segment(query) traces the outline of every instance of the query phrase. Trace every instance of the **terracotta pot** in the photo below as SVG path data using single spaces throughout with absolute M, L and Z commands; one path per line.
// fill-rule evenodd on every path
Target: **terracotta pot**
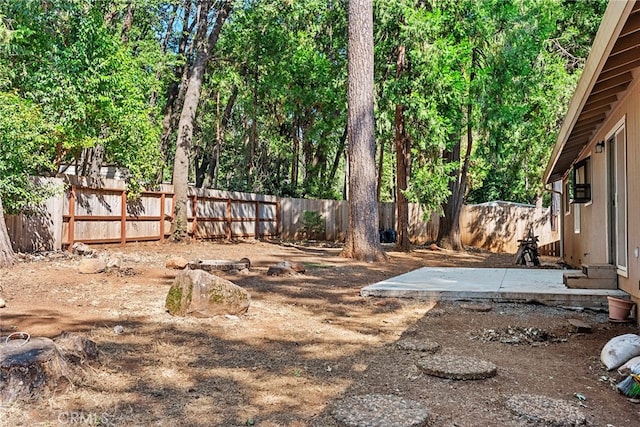
M 609 316 L 611 320 L 616 320 L 621 321 L 628 320 L 630 316 L 631 311 L 635 303 L 631 301 L 613 297 L 609 296 L 608 295 Z

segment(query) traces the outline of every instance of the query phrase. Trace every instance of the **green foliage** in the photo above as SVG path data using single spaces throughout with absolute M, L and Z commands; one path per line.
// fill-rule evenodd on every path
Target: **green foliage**
M 259 2 L 248 2 L 245 8 L 237 9 L 232 20 L 223 30 L 219 45 L 219 56 L 227 61 L 228 67 L 213 69 L 206 82 L 203 114 L 199 119 L 199 130 L 195 138 L 203 153 L 209 151 L 222 113 L 234 88 L 239 91 L 224 139 L 224 147 L 220 160 L 220 185 L 228 189 L 261 192 L 287 196 L 333 198 L 339 197 L 342 189 L 342 174 L 331 176 L 332 163 L 336 155 L 340 158 L 339 143 L 346 121 L 346 15 L 341 3 L 316 0 L 289 2 L 268 0 Z
M 474 155 L 474 183 L 468 198 L 470 202 L 482 202 L 490 200 L 503 200 L 532 203 L 543 194 L 541 177 L 566 109 L 579 75 L 576 71 L 583 65 L 606 3 L 602 1 L 586 2 L 570 2 L 544 1 L 515 3 L 518 7 L 503 15 L 504 28 L 492 47 L 486 51 L 488 67 L 482 78 L 483 91 L 480 100 L 482 107 L 478 130 L 485 142 L 477 146 Z
M 159 166 L 159 117 L 148 104 L 150 93 L 159 89 L 152 60 L 158 60 L 159 45 L 141 39 L 134 45 L 124 43 L 120 37 L 120 29 L 109 25 L 104 19 L 110 2 L 87 3 L 83 1 L 35 2 L 26 0 L 6 1 L 0 1 L 0 7 L 14 30 L 10 48 L 0 55 L 0 64 L 12 64 L 11 91 L 21 98 L 37 107 L 49 130 L 46 144 L 49 162 L 57 165 L 78 159 L 83 149 L 101 145 L 106 149 L 105 161 L 120 166 L 129 168 L 134 180 L 141 181 L 152 178 Z
M 307 238 L 314 238 L 325 233 L 325 225 L 324 218 L 318 212 L 314 211 L 309 211 L 306 210 L 303 212 L 302 225 L 299 232 Z
M 474 143 L 467 182 L 469 202 L 483 202 L 497 199 L 531 203 L 543 193 L 541 176 L 573 89 L 604 10 L 605 1 L 583 2 L 564 2 L 557 0 L 533 2 L 518 0 L 503 1 L 413 2 L 402 0 L 376 1 L 376 58 L 378 93 L 378 140 L 393 141 L 393 116 L 396 103 L 405 106 L 406 131 L 412 141 L 414 161 L 408 198 L 436 206 L 450 193 L 448 176 L 455 177 L 459 163 L 443 164 L 442 159 L 465 136 L 467 123 L 471 124 Z M 400 45 L 406 48 L 407 70 L 399 77 L 396 72 L 396 56 Z M 472 117 L 466 117 L 466 106 L 472 104 Z M 465 146 L 464 140 L 461 149 L 463 159 Z
M 3 200 L 4 209 L 11 214 L 23 209 L 31 204 L 37 203 L 40 197 L 46 196 L 47 192 L 43 193 L 28 178 L 34 175 L 49 175 L 54 167 L 52 160 L 54 156 L 55 147 L 52 143 L 54 130 L 53 125 L 45 121 L 38 106 L 11 93 L 0 92 L 0 146 L 2 150 L 0 154 L 0 194 Z
M 381 200 L 393 200 L 396 194 L 395 183 L 394 115 L 396 105 L 402 105 L 413 160 L 406 197 L 437 210 L 451 193 L 450 187 L 463 162 L 444 160 L 461 141 L 463 155 L 467 123 L 471 125 L 474 142 L 468 178 L 467 201 L 480 202 L 499 199 L 530 203 L 542 194 L 541 174 L 607 1 L 518 0 L 494 1 L 387 0 L 374 2 L 375 24 L 376 140 L 384 155 L 381 170 Z M 173 54 L 184 29 L 178 24 L 185 9 L 181 1 L 174 23 L 169 23 L 175 3 L 161 0 L 136 0 L 133 25 L 125 42 L 121 35 L 128 2 L 69 0 L 48 1 L 0 0 L 0 192 L 7 208 L 22 209 L 34 196 L 25 177 L 31 174 L 54 174 L 60 164 L 79 162 L 85 149 L 99 145 L 105 148 L 105 162 L 131 170 L 133 190 L 154 180 L 160 170 L 170 169 L 173 147 L 162 148 L 169 165 L 162 163 L 160 152 L 161 119 L 168 85 L 177 80 L 173 67 L 193 59 Z M 191 171 L 196 182 L 203 184 L 203 176 L 216 171 L 209 183 L 223 189 L 260 192 L 299 197 L 341 198 L 345 183 L 346 63 L 346 1 L 300 0 L 242 0 L 224 27 L 205 78 L 195 124 Z M 407 67 L 403 73 L 396 72 L 399 47 L 405 47 Z M 168 52 L 163 50 L 163 37 L 169 29 Z M 470 118 L 465 106 L 473 105 Z

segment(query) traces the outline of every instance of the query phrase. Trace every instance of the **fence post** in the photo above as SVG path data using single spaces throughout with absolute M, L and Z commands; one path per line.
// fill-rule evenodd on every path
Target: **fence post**
M 193 238 L 197 240 L 198 236 L 197 235 L 197 195 L 195 193 L 192 199 L 192 205 L 193 219 L 192 228 Z
M 126 236 L 126 231 L 127 209 L 127 199 L 126 190 L 123 190 L 121 194 L 121 225 L 120 229 L 121 235 L 121 246 L 125 246 L 127 241 Z
M 275 233 L 276 237 L 280 237 L 281 231 L 281 220 L 280 205 L 280 201 L 276 201 L 276 216 Z
M 174 231 L 173 229 L 173 225 L 175 220 L 176 202 L 176 198 L 175 193 L 173 193 L 171 199 L 171 208 L 170 215 L 172 226 L 172 227 L 170 230 L 170 232 Z
M 75 195 L 76 186 L 72 184 L 69 196 L 69 206 L 68 204 L 69 213 L 68 239 L 69 244 L 68 251 L 72 251 L 73 250 L 75 226 L 75 203 L 76 193 Z
M 226 238 L 231 241 L 232 235 L 232 216 L 231 218 L 232 212 L 232 207 L 231 200 L 229 197 L 227 200 L 227 225 Z
M 256 201 L 255 204 L 256 215 L 255 224 L 255 239 L 259 239 L 260 237 L 260 201 Z
M 160 199 L 160 213 L 159 211 L 160 219 L 159 229 L 160 231 L 160 241 L 164 243 L 165 227 L 165 195 L 164 190 L 161 194 Z

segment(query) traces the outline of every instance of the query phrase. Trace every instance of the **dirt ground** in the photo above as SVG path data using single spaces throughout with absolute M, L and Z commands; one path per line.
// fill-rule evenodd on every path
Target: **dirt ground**
M 121 258 L 121 269 L 98 274 L 79 274 L 80 257 L 62 253 L 27 256 L 14 267 L 0 271 L 0 287 L 8 306 L 0 310 L 0 336 L 22 330 L 34 336 L 56 337 L 63 331 L 79 332 L 98 343 L 100 362 L 85 366 L 71 387 L 30 401 L 0 405 L 0 426 L 110 425 L 127 426 L 336 426 L 330 411 L 337 400 L 349 396 L 372 393 L 391 394 L 422 402 L 431 412 L 431 426 L 523 426 L 528 424 L 508 411 L 504 401 L 515 394 L 532 393 L 567 400 L 582 408 L 591 426 L 638 426 L 640 405 L 617 393 L 612 385 L 620 376 L 604 369 L 599 360 L 600 350 L 612 336 L 639 331 L 636 325 L 609 323 L 607 314 L 525 304 L 493 304 L 490 312 L 464 311 L 458 303 L 440 303 L 410 299 L 380 299 L 359 297 L 361 287 L 424 266 L 512 267 L 513 256 L 473 251 L 462 254 L 418 248 L 407 255 L 389 250 L 389 262 L 378 264 L 359 263 L 339 257 L 339 248 L 249 241 L 229 243 L 206 242 L 186 244 L 156 243 L 95 247 L 100 255 Z M 165 296 L 177 272 L 164 268 L 167 257 L 178 254 L 190 260 L 207 259 L 238 260 L 246 256 L 253 263 L 249 273 L 220 274 L 249 291 L 253 300 L 247 315 L 203 319 L 171 317 L 164 309 Z M 439 342 L 443 353 L 479 357 L 498 365 L 497 377 L 477 381 L 452 381 L 421 374 L 415 364 L 421 354 L 396 348 L 395 342 L 406 337 Z M 308 271 L 303 275 L 280 277 L 265 275 L 269 265 L 285 260 L 303 263 Z M 572 318 L 581 319 L 593 325 L 593 334 L 576 333 L 566 319 Z M 531 342 L 525 332 L 533 330 L 547 334 L 543 340 Z M 123 326 L 122 334 L 113 328 Z

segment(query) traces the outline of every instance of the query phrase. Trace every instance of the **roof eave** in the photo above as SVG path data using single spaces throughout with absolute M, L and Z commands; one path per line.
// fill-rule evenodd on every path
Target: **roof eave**
M 610 0 L 593 43 L 576 89 L 570 103 L 544 174 L 544 182 L 548 184 L 559 179 L 558 172 L 553 172 L 570 134 L 585 104 L 623 27 L 634 6 L 635 1 L 622 1 Z

